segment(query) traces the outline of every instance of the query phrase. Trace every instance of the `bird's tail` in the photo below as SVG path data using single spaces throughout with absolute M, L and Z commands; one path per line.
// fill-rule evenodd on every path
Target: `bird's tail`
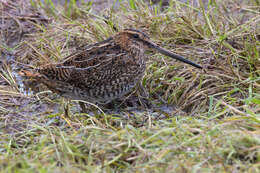
M 26 70 L 21 70 L 18 74 L 24 77 L 36 78 L 40 78 L 43 76 L 41 74 L 37 72 L 33 72 Z

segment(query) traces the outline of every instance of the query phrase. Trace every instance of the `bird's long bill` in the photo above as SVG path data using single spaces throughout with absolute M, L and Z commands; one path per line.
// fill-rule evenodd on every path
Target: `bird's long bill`
M 170 57 L 180 61 L 191 65 L 197 68 L 203 69 L 201 68 L 203 67 L 199 65 L 189 60 L 188 60 L 181 56 L 173 53 L 153 43 L 150 43 L 149 45 L 150 47 L 155 49 L 162 54 Z

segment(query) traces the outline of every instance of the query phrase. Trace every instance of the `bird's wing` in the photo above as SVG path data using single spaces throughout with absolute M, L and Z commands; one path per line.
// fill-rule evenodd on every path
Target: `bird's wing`
M 126 70 L 129 63 L 133 63 L 130 57 L 129 58 L 129 53 L 124 50 L 116 44 L 109 43 L 104 43 L 100 45 L 93 46 L 87 50 L 76 53 L 67 58 L 66 60 L 61 63 L 49 65 L 43 67 L 37 70 L 39 73 L 43 75 L 48 79 L 54 82 L 63 82 L 69 85 L 87 89 L 96 87 L 102 85 L 106 81 L 111 81 L 117 79 L 121 75 L 126 74 Z

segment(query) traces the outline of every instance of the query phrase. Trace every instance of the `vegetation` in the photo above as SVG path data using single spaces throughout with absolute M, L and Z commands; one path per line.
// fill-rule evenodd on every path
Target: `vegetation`
M 256 172 L 260 172 L 260 28 L 260 0 L 237 1 L 229 0 L 204 2 L 200 0 L 199 4 L 185 3 L 171 0 L 167 6 L 154 5 L 148 2 L 131 0 L 127 1 L 118 1 L 117 5 L 97 12 L 93 8 L 96 4 L 91 2 L 78 5 L 73 0 L 61 6 L 49 0 L 41 1 L 13 1 L 0 1 L 1 20 L 0 27 L 0 66 L 0 172 L 7 172 Z M 148 53 L 146 74 L 142 82 L 153 108 L 148 108 L 137 99 L 133 101 L 138 102 L 133 111 L 126 106 L 117 111 L 104 111 L 97 107 L 91 108 L 90 113 L 81 113 L 76 101 L 70 102 L 70 116 L 65 118 L 63 109 L 65 102 L 61 97 L 32 81 L 33 89 L 26 89 L 27 80 L 21 78 L 17 73 L 20 69 L 35 67 L 48 63 L 60 61 L 65 57 L 85 45 L 101 41 L 115 33 L 115 27 L 119 30 L 126 28 L 135 28 L 144 31 L 157 43 L 204 66 L 203 72 L 158 54 Z M 138 91 L 133 91 L 134 98 L 142 98 Z

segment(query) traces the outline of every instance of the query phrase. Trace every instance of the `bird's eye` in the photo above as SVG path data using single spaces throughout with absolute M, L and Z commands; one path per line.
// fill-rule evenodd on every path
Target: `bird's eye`
M 133 34 L 134 39 L 135 38 L 139 38 L 139 35 L 137 34 Z

